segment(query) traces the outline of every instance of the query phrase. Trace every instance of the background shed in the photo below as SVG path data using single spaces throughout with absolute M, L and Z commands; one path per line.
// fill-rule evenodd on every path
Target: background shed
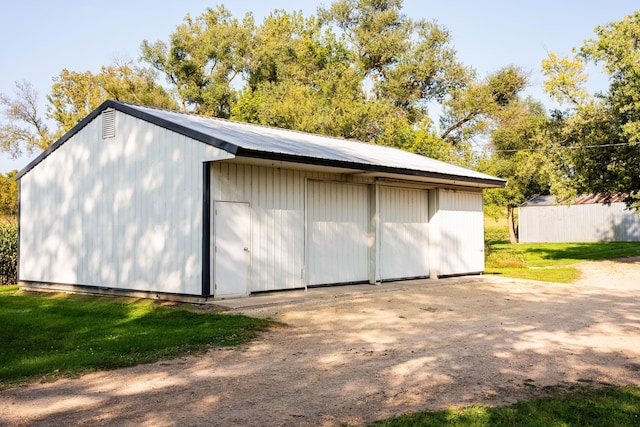
M 610 200 L 611 204 L 606 204 L 603 195 L 585 195 L 578 198 L 570 205 L 558 204 L 553 196 L 538 196 L 529 200 L 519 207 L 519 242 L 524 243 L 547 242 L 591 242 L 614 241 L 640 241 L 640 219 L 635 210 L 628 210 L 621 196 L 613 196 Z

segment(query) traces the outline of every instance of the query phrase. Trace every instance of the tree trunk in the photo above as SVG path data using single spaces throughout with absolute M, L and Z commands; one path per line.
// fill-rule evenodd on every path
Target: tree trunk
M 510 206 L 507 207 L 508 221 L 509 234 L 510 242 L 511 244 L 515 244 L 518 243 L 518 239 L 517 239 L 515 231 L 514 216 L 514 207 Z

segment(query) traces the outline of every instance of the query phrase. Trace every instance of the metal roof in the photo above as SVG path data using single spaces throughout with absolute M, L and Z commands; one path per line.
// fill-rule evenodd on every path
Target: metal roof
M 18 174 L 17 178 L 21 177 L 103 111 L 108 108 L 114 109 L 219 148 L 240 157 L 275 160 L 298 163 L 320 165 L 375 172 L 424 177 L 466 183 L 478 184 L 484 187 L 502 187 L 506 185 L 505 180 L 423 156 L 390 147 L 343 139 L 270 127 L 262 126 L 150 107 L 146 107 L 114 101 L 107 101 L 99 107 L 27 166 Z
M 623 203 L 627 195 L 622 193 L 610 194 L 603 194 L 599 193 L 597 194 L 591 194 L 581 195 L 569 204 L 572 205 L 603 204 L 608 203 Z M 540 195 L 542 196 L 537 196 L 527 201 L 520 205 L 522 207 L 545 206 L 554 206 L 559 205 L 555 196 L 547 195 Z

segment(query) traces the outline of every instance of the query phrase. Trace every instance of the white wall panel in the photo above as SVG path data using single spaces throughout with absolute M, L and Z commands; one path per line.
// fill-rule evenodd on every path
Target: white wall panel
M 221 162 L 212 164 L 211 200 L 225 201 L 248 202 L 251 208 L 251 254 L 250 287 L 251 292 L 304 287 L 303 269 L 304 265 L 304 176 L 302 172 L 294 170 Z
M 307 209 L 309 285 L 356 282 L 368 280 L 368 247 L 369 209 L 368 188 L 364 185 L 309 180 L 307 184 L 308 198 Z
M 20 247 L 20 280 L 190 294 L 201 294 L 201 267 L 203 178 L 202 162 L 232 157 L 228 153 L 116 111 L 116 135 L 112 138 L 102 139 L 102 116 L 97 117 L 21 178 Z
M 484 271 L 484 228 L 482 192 L 469 192 L 449 190 L 438 190 L 438 203 L 437 222 L 439 229 L 439 275 L 450 275 L 480 272 Z
M 381 279 L 385 280 L 429 276 L 428 259 L 429 255 L 428 238 L 428 194 L 426 190 L 386 187 L 381 187 L 380 196 L 380 247 Z
M 640 241 L 640 219 L 635 212 L 627 210 L 624 203 L 613 203 L 609 206 L 602 204 L 593 204 L 523 207 L 519 208 L 519 238 L 521 243 L 540 242 L 588 242 L 611 241 Z

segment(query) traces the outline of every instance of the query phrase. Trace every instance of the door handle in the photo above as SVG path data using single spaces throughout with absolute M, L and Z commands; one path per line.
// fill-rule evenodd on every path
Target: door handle
M 245 247 L 244 250 L 245 252 L 249 252 L 249 248 Z

